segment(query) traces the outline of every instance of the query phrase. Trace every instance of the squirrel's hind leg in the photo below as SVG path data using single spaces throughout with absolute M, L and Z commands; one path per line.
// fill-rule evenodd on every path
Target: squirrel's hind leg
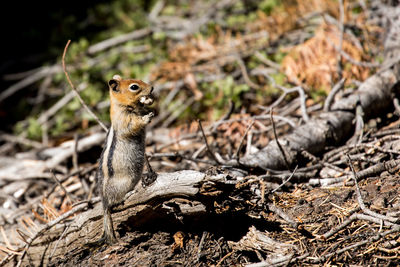
M 104 229 L 103 236 L 101 237 L 105 239 L 104 240 L 105 243 L 110 245 L 116 242 L 117 241 L 114 230 L 112 220 L 110 207 L 104 207 L 103 227 Z
M 90 247 L 96 247 L 101 246 L 105 244 L 110 245 L 114 244 L 117 240 L 115 234 L 112 220 L 110 207 L 104 207 L 103 226 L 103 233 L 102 237 L 98 240 L 93 242 L 86 243 L 85 246 Z

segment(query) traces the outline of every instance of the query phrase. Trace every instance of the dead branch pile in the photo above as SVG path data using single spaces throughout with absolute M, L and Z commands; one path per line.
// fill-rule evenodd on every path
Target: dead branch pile
M 191 19 L 159 15 L 165 1 L 158 1 L 149 16 L 152 26 L 90 46 L 87 52 L 93 65 L 100 61 L 99 52 L 121 48 L 126 41 L 143 38 L 155 32 L 165 32 L 170 39 L 181 41 L 171 47 L 169 61 L 160 62 L 152 72 L 151 78 L 160 95 L 160 114 L 149 127 L 147 154 L 154 170 L 158 172 L 157 180 L 149 186 L 139 185 L 113 211 L 114 226 L 120 237 L 120 243 L 106 248 L 91 248 L 84 245 L 100 237 L 102 229 L 102 215 L 99 198 L 95 196 L 96 183 L 94 175 L 105 134 L 99 126 L 93 126 L 82 136 L 69 137 L 55 145 L 44 138 L 43 142 L 29 140 L 24 133 L 18 136 L 2 133 L 0 152 L 0 195 L 2 199 L 0 226 L 0 243 L 1 266 L 125 265 L 130 266 L 158 265 L 222 265 L 273 266 L 327 264 L 395 264 L 399 262 L 400 236 L 400 179 L 400 108 L 398 103 L 400 72 L 400 9 L 373 0 L 368 6 L 359 5 L 365 11 L 355 19 L 347 11 L 352 1 L 339 2 L 341 12 L 333 11 L 336 6 L 330 1 L 316 9 L 317 1 L 310 1 L 310 6 L 295 1 L 304 14 L 300 21 L 284 20 L 277 15 L 262 16 L 242 34 L 233 35 L 230 31 L 219 28 L 217 34 L 207 39 L 191 36 L 207 21 L 219 22 L 235 1 L 197 2 L 202 11 L 191 15 Z M 241 95 L 242 107 L 236 107 L 231 103 L 229 110 L 218 121 L 194 122 L 170 128 L 182 113 L 205 98 L 200 85 L 205 82 L 210 85 L 228 77 L 236 83 L 245 84 L 250 89 Z M 377 25 L 377 16 L 385 32 L 382 64 L 363 62 L 374 57 L 364 55 L 365 49 L 348 26 L 359 27 L 363 24 Z M 56 65 L 21 75 L 23 79 L 0 94 L 0 102 L 34 81 L 50 79 L 62 69 Z M 56 122 L 51 119 L 62 106 L 74 98 L 69 92 L 36 119 L 45 130 Z M 258 91 L 272 86 L 280 93 L 265 102 L 269 105 L 252 105 Z M 306 98 L 315 85 L 328 87 L 332 84 L 324 104 Z M 263 53 L 274 54 L 279 46 L 294 47 L 280 65 L 266 58 Z M 282 70 L 296 86 L 291 89 L 281 85 L 275 78 Z M 312 36 L 304 30 L 314 19 L 321 19 L 316 35 Z M 373 40 L 377 27 L 366 34 L 365 41 Z M 247 64 L 251 57 L 257 58 L 259 65 L 255 67 Z M 88 85 L 83 82 L 76 87 L 77 91 L 83 91 Z M 283 14 L 288 18 L 295 12 L 289 8 Z M 280 26 L 274 33 L 270 20 Z M 20 152 L 12 153 L 17 146 L 25 146 Z M 325 37 L 322 33 L 323 29 L 330 31 Z M 346 86 L 355 88 L 342 90 Z

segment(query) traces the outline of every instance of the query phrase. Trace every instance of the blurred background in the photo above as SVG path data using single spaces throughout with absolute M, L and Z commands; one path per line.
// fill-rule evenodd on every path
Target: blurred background
M 74 0 L 61 2 L 45 1 L 39 3 L 32 1 L 7 1 L 2 4 L 5 12 L 0 18 L 4 40 L 0 54 L 1 91 L 4 91 L 18 81 L 29 76 L 20 75 L 16 77 L 8 74 L 22 73 L 42 67 L 60 63 L 62 52 L 67 41 L 71 39 L 81 45 L 82 49 L 81 54 L 85 53 L 84 48 L 90 43 L 98 41 L 110 36 L 144 26 L 147 12 L 154 1 L 100 1 L 81 1 Z M 24 90 L 17 92 L 1 103 L 1 117 L 2 123 L 1 128 L 8 131 L 14 130 L 15 122 L 22 120 L 30 115 L 35 116 L 30 111 L 35 104 L 29 101 L 36 97 L 41 80 L 28 84 Z M 56 96 L 49 97 L 46 92 L 41 107 L 45 108 Z M 121 21 L 121 16 L 129 16 L 135 14 L 130 23 Z M 69 88 L 60 88 L 60 93 L 66 92 Z M 56 87 L 61 86 L 56 81 Z
M 1 88 L 0 99 L 1 131 L 40 142 L 46 146 L 85 130 L 97 124 L 73 96 L 61 67 L 61 57 L 66 41 L 72 40 L 65 60 L 72 79 L 88 106 L 108 124 L 108 93 L 106 83 L 114 74 L 142 79 L 154 84 L 159 98 L 159 115 L 150 127 L 177 127 L 178 134 L 185 126 L 189 131 L 193 120 L 214 121 L 233 114 L 238 117 L 260 115 L 266 112 L 265 108 L 282 95 L 282 86 L 289 87 L 301 85 L 307 95 L 307 107 L 316 106 L 309 111 L 317 110 L 335 83 L 345 76 L 347 88 L 354 88 L 376 70 L 374 63 L 369 66 L 354 63 L 366 61 L 379 63 L 382 58 L 381 43 L 383 33 L 377 13 L 372 12 L 381 1 L 360 1 L 252 0 L 196 1 L 186 0 L 166 1 L 119 0 L 115 1 L 76 1 L 43 3 L 11 1 L 5 3 L 6 16 L 2 16 L 3 34 L 0 69 Z M 238 140 L 247 126 L 247 122 L 237 128 Z M 298 95 L 289 93 L 283 100 L 286 104 Z M 6 153 L 15 151 L 16 145 L 12 149 L 8 146 Z M 302 116 L 298 112 L 294 120 Z

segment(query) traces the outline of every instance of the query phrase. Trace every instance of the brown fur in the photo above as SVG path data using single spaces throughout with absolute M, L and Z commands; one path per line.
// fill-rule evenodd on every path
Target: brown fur
M 125 137 L 136 134 L 149 123 L 148 118 L 144 116 L 150 113 L 150 110 L 139 101 L 143 97 L 151 99 L 151 103 L 153 98 L 152 94 L 153 87 L 150 85 L 140 80 L 130 79 L 123 79 L 116 74 L 109 83 L 110 89 L 110 116 L 115 130 L 120 133 Z M 128 87 L 132 84 L 137 84 L 140 88 L 136 91 L 132 92 Z
M 116 80 L 115 81 L 119 82 L 119 92 L 115 92 L 110 87 L 110 93 L 111 109 L 111 118 L 113 118 L 113 109 L 116 104 L 127 106 L 137 107 L 138 101 L 141 96 L 149 95 L 152 89 L 152 86 L 140 80 L 130 79 L 121 80 L 120 81 Z M 129 85 L 134 83 L 138 84 L 140 88 L 137 92 L 133 92 L 128 89 Z

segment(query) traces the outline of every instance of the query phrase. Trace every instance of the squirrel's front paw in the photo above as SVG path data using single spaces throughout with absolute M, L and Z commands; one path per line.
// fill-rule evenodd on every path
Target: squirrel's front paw
M 151 112 L 147 114 L 142 117 L 143 121 L 147 124 L 151 122 L 151 119 L 155 116 L 154 112 Z

